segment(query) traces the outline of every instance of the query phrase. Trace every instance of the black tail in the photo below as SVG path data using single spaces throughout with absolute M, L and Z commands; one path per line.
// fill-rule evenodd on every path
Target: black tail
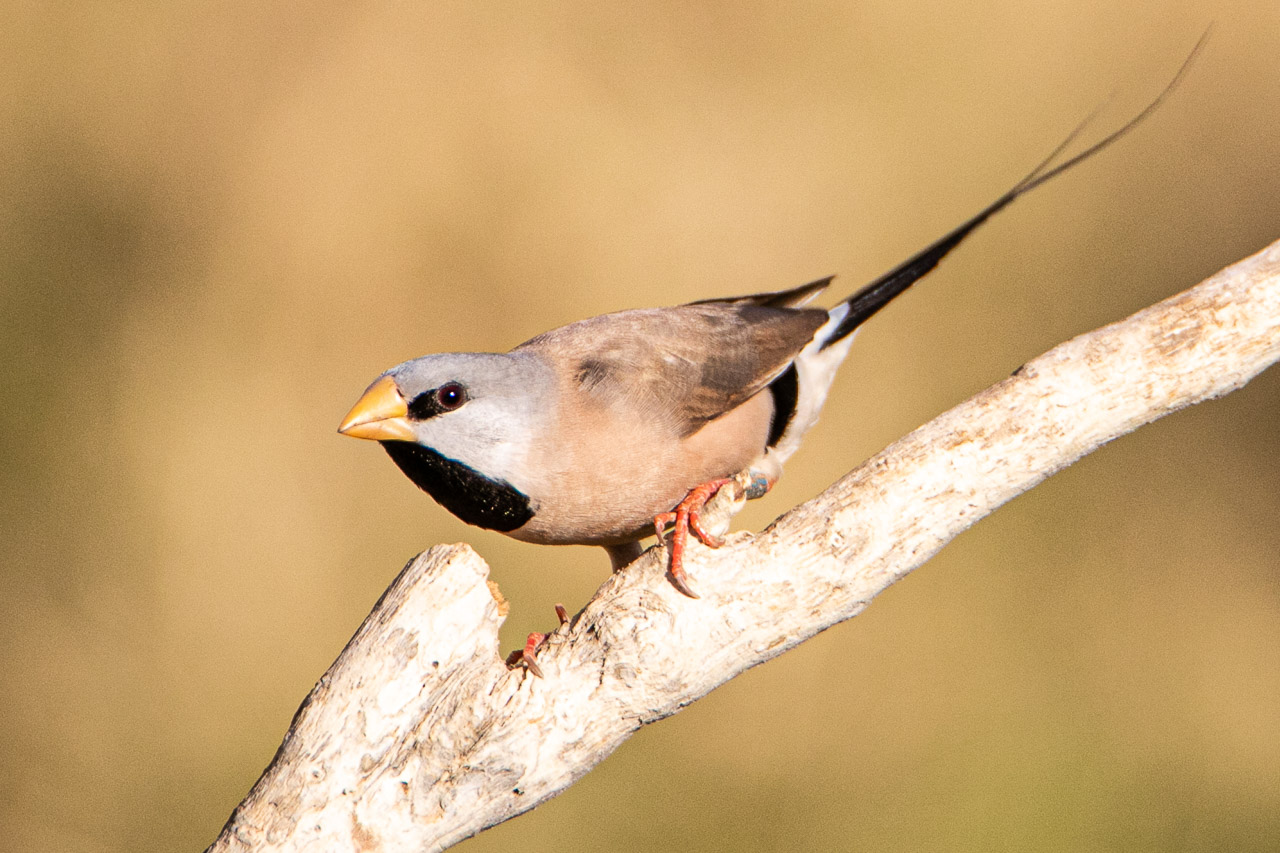
M 846 302 L 851 310 L 824 344 L 824 348 L 846 337 L 883 307 L 936 267 L 939 262 L 977 228 L 1016 199 L 1103 150 L 1126 134 L 1156 110 L 1180 83 L 1211 34 L 1211 27 L 1206 30 L 1173 78 L 1153 101 L 1120 128 L 1078 154 L 1055 166 L 1050 166 L 1091 122 L 1096 115 L 1096 111 L 1079 124 L 1041 163 L 1011 189 L 975 216 L 892 270 L 856 292 Z

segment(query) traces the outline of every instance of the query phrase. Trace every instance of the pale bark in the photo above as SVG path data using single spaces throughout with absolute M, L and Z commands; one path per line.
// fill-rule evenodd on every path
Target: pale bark
M 653 550 L 606 582 L 588 605 L 539 652 L 545 679 L 506 669 L 499 654 L 498 630 L 505 608 L 487 586 L 488 566 L 465 544 L 432 548 L 408 565 L 301 707 L 274 761 L 235 813 L 211 850 L 439 850 L 532 807 L 570 785 L 645 723 L 664 718 L 747 669 L 860 612 L 878 593 L 932 556 L 951 538 L 1014 496 L 1117 436 L 1180 408 L 1236 390 L 1280 357 L 1280 242 L 1193 288 L 1123 320 L 1060 345 L 992 387 L 908 435 L 760 534 L 735 533 L 720 550 L 691 546 L 687 568 L 700 600 L 682 597 L 664 577 L 664 554 Z M 721 500 L 719 523 L 726 524 L 732 506 Z

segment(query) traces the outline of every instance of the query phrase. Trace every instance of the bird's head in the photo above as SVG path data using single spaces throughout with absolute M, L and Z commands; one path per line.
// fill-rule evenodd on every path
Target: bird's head
M 487 479 L 506 482 L 520 488 L 528 479 L 522 468 L 532 443 L 553 413 L 547 410 L 548 401 L 554 399 L 552 374 L 540 360 L 529 354 L 454 353 L 426 356 L 402 363 L 383 374 L 365 392 L 339 426 L 340 434 L 379 441 L 403 469 L 401 458 L 408 449 L 397 444 L 416 445 L 470 469 Z

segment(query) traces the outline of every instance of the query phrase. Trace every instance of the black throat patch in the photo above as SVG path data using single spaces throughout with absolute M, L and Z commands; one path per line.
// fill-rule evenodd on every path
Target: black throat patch
M 431 449 L 411 442 L 397 441 L 380 442 L 395 463 L 408 478 L 446 509 L 468 524 L 505 533 L 521 527 L 534 515 L 530 498 L 504 481 L 487 478 L 465 464 L 445 457 Z

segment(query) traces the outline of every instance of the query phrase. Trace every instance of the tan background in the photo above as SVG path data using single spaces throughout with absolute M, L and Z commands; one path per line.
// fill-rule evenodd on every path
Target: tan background
M 507 348 L 551 326 L 610 310 L 790 286 L 836 271 L 841 294 L 884 270 L 999 195 L 1097 103 L 1116 93 L 1096 132 L 1115 126 L 1160 88 L 1210 19 L 1219 29 L 1193 75 L 1161 113 L 1106 156 L 1013 207 L 864 332 L 817 428 L 775 493 L 738 520 L 758 528 L 889 442 L 1053 345 L 1181 289 L 1280 236 L 1280 4 L 1241 2 L 766 2 L 748 3 L 421 3 L 359 9 L 349 3 L 8 4 L 0 28 L 0 344 L 4 461 L 0 644 L 0 843 L 22 851 L 194 850 L 206 845 L 271 756 L 294 709 L 403 563 L 431 543 L 469 540 L 484 554 L 513 605 L 504 642 L 553 623 L 552 603 L 580 607 L 607 572 L 602 552 L 527 546 L 461 525 L 416 491 L 375 445 L 337 437 L 336 423 L 370 380 L 391 364 L 433 350 Z M 1280 841 L 1280 373 L 1273 371 L 1231 398 L 1171 417 L 1094 455 L 986 520 L 863 614 L 641 734 L 563 797 L 462 847 L 466 850 L 1276 850 Z

